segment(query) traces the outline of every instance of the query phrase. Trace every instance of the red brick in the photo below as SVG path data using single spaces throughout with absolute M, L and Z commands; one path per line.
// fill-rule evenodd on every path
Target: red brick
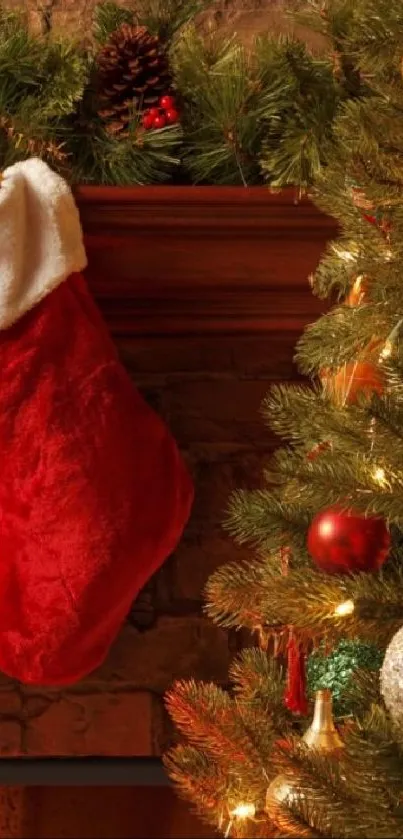
M 206 619 L 198 617 L 161 617 L 155 627 L 144 633 L 140 633 L 128 624 L 124 626 L 105 663 L 89 677 L 77 686 L 76 690 L 89 689 L 90 685 L 97 686 L 99 690 L 128 687 L 160 693 L 165 692 L 173 680 L 192 677 L 205 680 L 222 681 L 226 679 L 229 661 L 229 653 L 226 633 L 212 624 Z
M 17 756 L 21 754 L 22 732 L 21 722 L 17 721 L 8 721 L 0 720 L 0 755 L 4 757 L 11 756 Z
M 20 695 L 14 690 L 4 690 L 0 690 L 0 755 L 4 756 L 10 756 L 19 755 L 21 751 L 22 726 L 21 722 L 22 714 L 22 703 Z
M 32 755 L 81 756 L 85 755 L 116 756 L 144 756 L 152 754 L 151 719 L 151 696 L 145 692 L 105 693 L 66 695 L 51 703 L 41 715 L 28 720 L 25 735 L 25 754 Z
M 19 717 L 21 713 L 22 703 L 20 694 L 14 689 L 4 689 L 0 691 L 0 721 L 2 716 L 14 716 Z
M 196 487 L 196 491 L 192 514 L 192 520 L 201 519 L 205 522 L 221 524 L 225 516 L 230 496 L 234 489 L 243 488 L 251 489 L 261 487 L 263 480 L 262 471 L 269 458 L 268 452 L 265 459 L 263 453 L 246 453 L 234 458 L 229 462 L 219 462 L 212 463 L 207 460 L 199 461 L 192 469 Z
M 212 534 L 205 539 L 201 538 L 185 538 L 179 546 L 172 560 L 172 586 L 175 597 L 181 600 L 202 601 L 204 589 L 210 575 L 222 564 L 239 559 L 250 557 L 251 551 L 250 547 L 239 547 L 228 537 Z
M 153 704 L 152 730 L 154 755 L 159 755 L 163 754 L 182 738 L 166 709 L 162 697 L 155 697 Z

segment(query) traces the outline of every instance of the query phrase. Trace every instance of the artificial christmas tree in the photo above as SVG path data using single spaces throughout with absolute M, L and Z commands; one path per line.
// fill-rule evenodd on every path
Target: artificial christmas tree
M 223 835 L 238 837 L 403 837 L 403 778 L 401 662 L 403 613 L 403 353 L 400 339 L 403 313 L 402 259 L 403 255 L 403 95 L 403 8 L 386 0 L 327 0 L 312 4 L 312 23 L 336 35 L 340 54 L 349 56 L 350 68 L 367 86 L 364 96 L 339 106 L 325 167 L 316 180 L 314 195 L 317 205 L 338 220 L 340 232 L 323 257 L 311 283 L 316 294 L 337 304 L 306 330 L 296 350 L 300 371 L 312 377 L 312 383 L 274 387 L 264 405 L 265 418 L 284 443 L 265 468 L 265 483 L 260 490 L 236 492 L 231 501 L 227 526 L 237 540 L 257 548 L 257 560 L 224 565 L 210 578 L 207 588 L 207 612 L 220 626 L 258 630 L 261 646 L 243 650 L 232 666 L 230 692 L 209 684 L 177 683 L 167 696 L 167 708 L 188 743 L 175 746 L 166 757 L 166 766 L 182 792 Z M 315 648 L 333 652 L 343 640 L 375 645 L 386 654 L 380 685 L 374 669 L 358 670 L 343 699 L 343 716 L 336 719 L 336 733 L 326 696 L 318 691 L 312 725 L 313 706 L 304 711 L 304 659 Z M 271 656 L 277 638 L 288 638 L 288 682 L 280 659 Z M 364 277 L 364 294 L 356 291 Z M 343 661 L 335 655 L 334 667 Z

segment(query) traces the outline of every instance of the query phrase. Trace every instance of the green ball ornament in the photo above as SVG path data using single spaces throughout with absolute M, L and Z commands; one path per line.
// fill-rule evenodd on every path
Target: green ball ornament
M 342 640 L 330 654 L 326 655 L 323 645 L 311 654 L 307 663 L 307 683 L 309 694 L 313 694 L 318 690 L 329 688 L 332 691 L 334 710 L 336 716 L 345 716 L 351 712 L 346 694 L 356 671 L 365 669 L 372 671 L 378 671 L 382 663 L 382 655 L 378 648 L 374 645 L 353 640 Z

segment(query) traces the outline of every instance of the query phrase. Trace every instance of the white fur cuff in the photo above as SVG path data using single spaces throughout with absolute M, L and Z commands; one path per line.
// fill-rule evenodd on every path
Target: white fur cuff
M 66 182 L 39 159 L 33 158 L 13 165 L 4 171 L 0 189 L 0 330 L 9 327 L 66 279 L 71 274 L 84 268 L 87 263 L 78 211 L 70 189 Z

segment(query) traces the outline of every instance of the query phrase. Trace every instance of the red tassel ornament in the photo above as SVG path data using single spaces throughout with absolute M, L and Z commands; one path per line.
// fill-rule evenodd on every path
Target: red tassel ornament
M 305 655 L 302 644 L 295 638 L 295 633 L 291 630 L 287 648 L 287 655 L 288 673 L 287 686 L 284 698 L 285 706 L 293 713 L 302 715 L 306 715 L 308 711 L 308 703 L 306 693 Z
M 306 692 L 305 655 L 302 644 L 297 640 L 293 628 L 290 627 L 287 648 L 287 686 L 284 698 L 285 705 L 292 713 L 304 715 L 308 713 L 308 704 Z M 280 569 L 282 576 L 287 576 L 291 557 L 291 549 L 287 546 L 283 546 L 280 551 Z M 275 656 L 277 651 L 275 646 Z

